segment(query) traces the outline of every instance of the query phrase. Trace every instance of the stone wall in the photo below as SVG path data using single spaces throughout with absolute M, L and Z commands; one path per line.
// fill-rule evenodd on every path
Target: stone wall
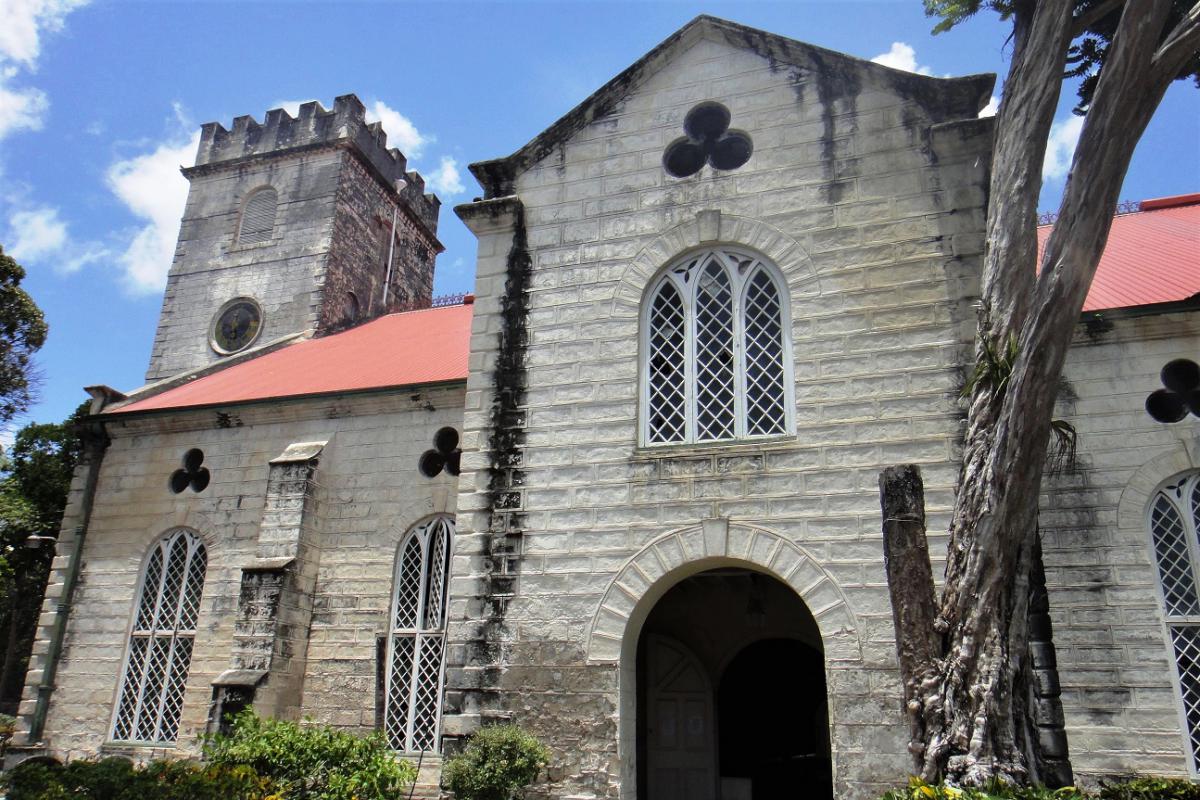
M 751 566 L 793 585 L 817 618 L 827 659 L 836 797 L 869 798 L 908 769 L 890 610 L 883 572 L 877 482 L 882 465 L 918 461 L 925 472 L 931 531 L 944 531 L 957 470 L 957 368 L 974 322 L 969 310 L 982 243 L 984 190 L 991 122 L 969 119 L 960 84 L 929 82 L 924 93 L 905 91 L 907 76 L 824 51 L 700 23 L 618 78 L 620 94 L 598 94 L 602 112 L 576 109 L 577 129 L 532 144 L 507 161 L 472 166 L 494 197 L 456 209 L 479 237 L 474 328 L 464 436 L 464 466 L 451 619 L 447 735 L 458 736 L 490 718 L 515 716 L 555 749 L 553 796 L 634 797 L 634 656 L 641 620 L 666 588 L 696 570 L 723 565 Z M 772 259 L 786 277 L 791 306 L 797 424 L 795 436 L 717 446 L 638 447 L 638 316 L 642 294 L 655 272 L 680 254 L 709 242 L 741 245 Z M 702 100 L 719 100 L 754 141 L 754 157 L 740 170 L 673 179 L 661 168 L 665 146 L 681 135 L 684 114 Z M 497 470 L 516 463 L 520 480 L 497 492 Z M 514 342 L 506 321 L 518 307 L 528 325 Z M 493 593 L 500 568 L 511 570 L 510 597 Z
M 266 509 L 271 461 L 294 443 L 326 441 L 313 476 L 315 529 L 295 528 L 315 589 L 307 599 L 312 620 L 287 634 L 301 649 L 287 651 L 289 696 L 271 700 L 279 709 L 361 732 L 375 728 L 376 637 L 386 631 L 396 546 L 407 528 L 433 513 L 454 513 L 457 480 L 444 474 L 429 480 L 418 473 L 417 462 L 441 426 L 461 426 L 463 389 L 450 387 L 138 416 L 107 418 L 112 443 L 106 454 L 46 730 L 49 754 L 59 758 L 91 756 L 117 750 L 139 757 L 197 752 L 197 737 L 207 726 L 214 679 L 234 666 L 234 634 L 243 568 L 263 566 L 262 533 L 265 521 L 275 541 L 281 534 L 279 509 L 290 505 L 282 495 Z M 178 525 L 198 532 L 208 548 L 208 568 L 182 715 L 178 749 L 107 745 L 140 569 L 151 542 Z M 171 493 L 167 480 L 190 448 L 201 448 L 212 481 L 202 492 Z M 75 488 L 50 586 L 60 584 L 72 544 L 81 487 Z M 43 661 L 35 654 L 20 712 L 27 731 Z M 47 600 L 35 653 L 44 653 L 56 606 L 53 590 Z
M 1086 779 L 1125 772 L 1189 775 L 1186 741 L 1158 586 L 1148 525 L 1148 506 L 1156 489 L 1169 478 L 1200 467 L 1200 423 L 1193 417 L 1172 425 L 1157 424 L 1143 409 L 1147 394 L 1161 387 L 1158 371 L 1172 358 L 1195 358 L 1200 351 L 1200 315 L 1193 311 L 1143 316 L 1106 312 L 1080 325 L 1067 361 L 1064 385 L 1056 412 L 1078 430 L 1076 468 L 1045 479 L 1041 519 L 1047 580 L 1069 741 L 1075 773 Z
M 397 308 L 422 307 L 431 297 L 433 258 L 442 248 L 435 237 L 440 201 L 424 192 L 424 182 L 398 150 L 386 148 L 386 135 L 379 123 L 366 124 L 364 107 L 354 95 L 339 97 L 332 112 L 313 102 L 302 105 L 295 120 L 282 109 L 270 111 L 261 125 L 248 116 L 236 118 L 231 132 L 216 123 L 204 124 L 195 166 L 183 170 L 191 185 L 146 377 L 151 382 L 209 365 L 223 357 L 209 346 L 214 317 L 225 303 L 237 297 L 251 297 L 261 305 L 263 319 L 256 345 L 308 330 L 324 333 L 347 326 L 347 293 L 356 293 L 359 322 Z M 238 230 L 246 198 L 268 185 L 278 193 L 275 226 L 269 241 L 239 242 Z M 386 250 L 381 256 L 382 222 L 389 230 L 396 209 L 398 242 L 389 301 L 383 302 Z
M 396 193 L 382 186 L 356 158 L 347 158 L 340 175 L 336 196 L 332 235 L 325 277 L 320 288 L 320 314 L 318 329 L 322 333 L 335 331 L 391 311 L 427 307 L 431 300 L 435 257 L 443 249 L 431 230 L 401 205 Z M 392 267 L 390 283 L 387 276 L 388 237 L 392 235 L 393 216 L 395 220 L 395 244 L 391 251 Z M 358 314 L 352 319 L 347 317 L 345 296 L 350 292 L 354 293 Z M 382 296 L 385 281 L 388 285 L 388 297 Z
M 214 317 L 225 302 L 243 296 L 254 298 L 262 308 L 263 326 L 256 343 L 266 343 L 281 336 L 315 328 L 319 319 L 319 286 L 324 274 L 326 258 L 332 239 L 332 212 L 346 156 L 342 150 L 331 149 L 262 161 L 237 169 L 213 170 L 191 175 L 191 184 L 173 264 L 169 276 L 146 379 L 151 382 L 216 362 L 221 356 L 209 346 Z M 238 223 L 245 198 L 253 191 L 268 185 L 276 189 L 278 202 L 274 234 L 268 242 L 244 245 L 237 242 Z

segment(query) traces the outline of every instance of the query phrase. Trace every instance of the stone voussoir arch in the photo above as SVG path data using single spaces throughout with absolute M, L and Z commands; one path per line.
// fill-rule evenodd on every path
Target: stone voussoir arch
M 1143 463 L 1132 475 L 1122 491 L 1118 504 L 1117 522 L 1120 534 L 1140 540 L 1147 537 L 1147 511 L 1151 498 L 1162 483 L 1177 474 L 1200 468 L 1200 454 L 1188 447 L 1186 443 L 1181 442 L 1178 446 Z
M 761 527 L 730 522 L 724 519 L 710 519 L 696 525 L 669 532 L 649 543 L 628 560 L 609 583 L 591 623 L 586 643 L 588 663 L 618 663 L 631 623 L 637 629 L 650 608 L 667 589 L 692 574 L 723 566 L 745 566 L 773 576 L 790 586 L 806 604 L 820 629 L 826 660 L 853 661 L 862 659 L 861 629 L 853 611 L 836 580 L 807 551 L 785 537 Z
M 611 312 L 613 317 L 634 319 L 638 317 L 643 295 L 652 278 L 660 269 L 683 253 L 706 245 L 725 244 L 741 246 L 757 251 L 770 260 L 785 277 L 791 297 L 820 294 L 818 277 L 807 252 L 797 240 L 774 226 L 750 217 L 728 214 L 715 209 L 699 210 L 693 219 L 680 223 L 655 238 L 634 257 L 622 274 L 614 293 Z

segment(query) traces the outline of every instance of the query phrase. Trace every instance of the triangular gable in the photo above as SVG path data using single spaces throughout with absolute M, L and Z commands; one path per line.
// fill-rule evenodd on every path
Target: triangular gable
M 818 98 L 827 108 L 865 78 L 921 105 L 932 123 L 975 117 L 989 100 L 996 75 L 983 74 L 947 79 L 910 73 L 712 16 L 700 15 L 655 47 L 518 150 L 507 157 L 473 163 L 468 166 L 485 191 L 485 200 L 512 194 L 515 179 L 591 123 L 609 114 L 624 97 L 680 54 L 705 37 L 724 41 L 732 46 L 751 50 L 763 56 L 773 70 L 795 70 L 794 80 L 799 84 L 810 74 L 815 78 Z

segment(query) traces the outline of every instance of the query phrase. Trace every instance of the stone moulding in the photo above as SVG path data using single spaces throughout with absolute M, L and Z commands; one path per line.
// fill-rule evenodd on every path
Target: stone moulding
M 690 250 L 718 242 L 745 247 L 760 253 L 773 263 L 786 278 L 790 297 L 815 296 L 821 293 L 818 277 L 805 250 L 796 239 L 770 224 L 748 217 L 728 214 L 712 209 L 699 210 L 694 219 L 679 224 L 654 239 L 642 249 L 625 270 L 614 292 L 610 314 L 616 318 L 637 319 L 642 306 L 643 295 L 652 278 L 664 266 Z
M 588 631 L 586 650 L 589 664 L 619 663 L 626 636 L 637 634 L 649 611 L 669 588 L 685 578 L 709 569 L 732 566 L 746 567 L 775 577 L 794 589 L 813 615 L 821 632 L 826 661 L 854 661 L 862 659 L 861 633 L 857 618 L 835 579 L 802 547 L 776 533 L 760 527 L 728 522 L 724 519 L 710 519 L 698 525 L 672 531 L 652 541 L 628 560 L 608 585 Z

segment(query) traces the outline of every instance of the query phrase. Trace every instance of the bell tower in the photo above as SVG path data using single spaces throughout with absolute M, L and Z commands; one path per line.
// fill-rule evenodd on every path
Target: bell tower
M 283 109 L 270 110 L 261 124 L 248 115 L 236 118 L 230 131 L 214 121 L 203 125 L 195 166 L 182 169 L 191 186 L 146 376 L 148 383 L 207 366 L 233 354 L 300 332 L 330 333 L 395 310 L 427 306 L 431 299 L 434 258 L 443 249 L 436 236 L 440 200 L 425 191 L 422 176 L 406 170 L 406 158 L 395 148 L 389 149 L 380 123 L 365 123 L 365 107 L 355 95 L 337 97 L 331 112 L 315 101 L 302 105 L 295 119 Z

